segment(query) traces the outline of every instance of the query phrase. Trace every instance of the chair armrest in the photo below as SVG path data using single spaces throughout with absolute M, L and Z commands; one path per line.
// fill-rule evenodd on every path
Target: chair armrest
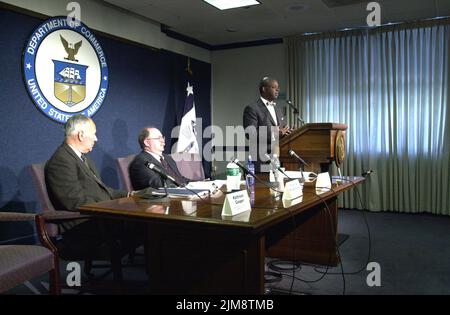
M 54 254 L 55 260 L 56 262 L 58 259 L 58 251 L 56 246 L 54 245 L 46 231 L 45 226 L 46 221 L 44 217 L 41 215 L 36 215 L 35 218 L 35 222 L 38 236 L 40 241 L 42 245 L 50 250 Z
M 38 235 L 42 245 L 51 250 L 53 254 L 57 257 L 57 249 L 55 245 L 51 241 L 45 229 L 45 219 L 42 215 L 30 213 L 6 212 L 0 212 L 0 221 L 34 221 L 36 225 Z
M 0 221 L 34 221 L 35 219 L 36 214 L 32 213 L 28 213 L 8 212 L 0 212 Z
M 57 210 L 59 211 L 54 211 L 44 212 L 40 214 L 45 220 L 48 223 L 54 223 L 58 221 L 70 220 L 79 219 L 89 218 L 91 216 L 87 215 L 83 215 L 78 212 L 72 211 L 62 211 Z

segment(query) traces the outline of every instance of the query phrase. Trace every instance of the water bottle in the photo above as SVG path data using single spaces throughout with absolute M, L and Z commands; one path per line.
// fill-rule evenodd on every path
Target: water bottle
M 273 154 L 272 161 L 273 170 L 274 174 L 275 180 L 277 183 L 277 189 L 282 192 L 284 191 L 284 175 L 279 170 L 281 166 L 281 164 L 280 162 L 277 154 Z
M 233 162 L 229 162 L 226 167 L 227 171 L 227 181 L 226 183 L 227 187 L 227 191 L 239 190 L 240 189 L 240 185 L 241 175 L 239 167 L 234 163 Z
M 253 174 L 255 174 L 255 166 L 253 162 L 252 163 L 252 158 L 250 154 L 248 157 L 247 165 L 247 169 Z M 248 174 L 247 177 L 247 184 L 250 186 L 254 185 L 255 181 L 254 177 L 252 175 Z
M 274 171 L 278 170 L 278 169 L 281 165 L 280 160 L 279 162 L 278 156 L 277 154 L 273 154 L 273 165 L 275 169 L 274 170 Z

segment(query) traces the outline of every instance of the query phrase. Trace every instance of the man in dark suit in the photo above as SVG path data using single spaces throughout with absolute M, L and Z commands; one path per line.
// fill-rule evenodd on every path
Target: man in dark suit
M 165 146 L 165 138 L 157 128 L 151 127 L 146 127 L 140 132 L 138 140 L 142 150 L 134 159 L 129 166 L 129 173 L 131 182 L 134 189 L 142 189 L 148 187 L 159 188 L 164 186 L 163 180 L 159 174 L 150 169 L 146 165 L 147 162 L 152 163 L 158 167 L 167 174 L 174 178 L 179 184 L 185 184 L 189 182 L 189 180 L 181 175 L 177 167 L 175 162 L 171 156 L 163 153 Z M 166 185 L 171 186 L 172 183 L 166 181 Z
M 260 98 L 253 103 L 245 107 L 243 117 L 243 124 L 246 131 L 246 135 L 249 140 L 250 148 L 253 158 L 256 154 L 256 171 L 266 171 L 263 166 L 267 161 L 265 154 L 277 153 L 279 155 L 278 141 L 280 137 L 284 137 L 291 132 L 290 128 L 286 125 L 284 117 L 279 109 L 276 105 L 275 101 L 278 97 L 279 91 L 279 86 L 277 80 L 269 77 L 264 77 L 259 84 Z
M 45 169 L 45 176 L 47 188 L 50 200 L 56 209 L 72 211 L 76 211 L 78 207 L 85 204 L 92 203 L 129 196 L 130 192 L 110 188 L 103 183 L 93 161 L 85 154 L 90 152 L 97 140 L 95 123 L 91 119 L 81 115 L 77 115 L 71 117 L 67 122 L 65 128 L 65 141 L 56 151 L 47 163 Z
M 92 150 L 94 145 L 97 140 L 95 123 L 89 118 L 82 115 L 75 115 L 68 120 L 65 126 L 65 141 L 56 151 L 46 164 L 45 169 L 45 179 L 49 197 L 52 203 L 57 210 L 77 211 L 79 206 L 86 204 L 126 197 L 137 193 L 113 189 L 103 183 L 93 161 L 85 155 Z M 94 247 L 102 241 L 97 220 L 91 219 L 67 222 L 63 226 L 62 237 L 71 246 L 75 252 L 82 251 L 84 247 Z M 122 238 L 121 234 L 127 233 L 121 224 L 117 222 L 109 222 L 104 226 L 110 231 L 114 238 Z M 130 237 L 135 238 L 135 234 Z

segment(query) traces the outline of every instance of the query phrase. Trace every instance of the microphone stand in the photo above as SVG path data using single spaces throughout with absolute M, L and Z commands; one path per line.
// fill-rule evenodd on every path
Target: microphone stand
M 163 187 L 165 192 L 165 196 L 163 197 L 167 197 L 168 196 L 167 185 L 166 179 L 161 176 L 160 176 L 163 182 Z
M 259 182 L 263 184 L 265 186 L 269 188 L 278 193 L 282 194 L 283 192 L 278 190 L 273 187 L 269 185 L 258 177 L 253 173 L 250 171 L 240 163 L 237 163 L 233 161 L 239 168 L 243 170 L 244 176 L 246 176 L 246 174 L 250 174 L 253 177 Z
M 291 101 L 287 100 L 286 99 L 287 104 L 291 107 L 295 116 L 296 116 L 300 123 L 300 127 L 301 126 L 306 123 L 305 122 L 301 117 L 300 117 L 298 109 L 293 105 Z

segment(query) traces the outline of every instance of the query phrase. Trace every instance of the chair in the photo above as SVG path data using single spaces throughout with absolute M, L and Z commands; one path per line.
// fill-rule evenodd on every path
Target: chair
M 49 272 L 50 283 L 49 290 L 51 294 L 60 294 L 61 290 L 59 284 L 59 261 L 56 247 L 51 243 L 45 229 L 44 218 L 39 215 L 27 213 L 0 212 L 0 221 L 35 221 L 37 231 L 42 245 L 0 245 L 0 293 L 15 287 L 20 284 L 43 274 Z
M 132 191 L 133 189 L 129 175 L 129 166 L 131 162 L 132 162 L 136 155 L 132 154 L 125 157 L 120 157 L 115 160 L 119 175 L 122 185 L 122 189 L 129 191 Z
M 65 220 L 73 220 L 77 219 L 88 218 L 86 215 L 82 215 L 78 212 L 66 211 L 56 211 L 49 198 L 48 193 L 45 182 L 45 174 L 44 170 L 45 166 L 45 162 L 40 164 L 34 164 L 30 165 L 29 169 L 31 173 L 34 186 L 42 209 L 43 215 L 46 220 L 46 225 L 45 227 L 46 231 L 50 237 L 57 237 L 59 233 L 58 228 L 58 224 Z
M 133 191 L 133 188 L 129 174 L 129 166 L 133 160 L 135 158 L 136 154 L 132 154 L 127 156 L 123 157 L 116 158 L 115 162 L 117 167 L 121 183 L 121 189 L 129 191 Z M 133 264 L 135 256 L 141 254 L 136 254 L 136 249 L 132 249 L 129 253 L 129 263 Z
M 45 163 L 39 164 L 32 164 L 29 168 L 32 178 L 42 210 L 42 215 L 46 222 L 45 228 L 47 233 L 54 241 L 55 245 L 61 249 L 59 252 L 61 258 L 65 260 L 82 260 L 85 262 L 84 267 L 85 274 L 92 278 L 91 269 L 94 267 L 103 268 L 112 267 L 115 279 L 122 280 L 121 266 L 120 259 L 121 254 L 117 253 L 106 252 L 107 250 L 103 248 L 98 250 L 94 258 L 93 254 L 87 251 L 83 255 L 71 253 L 64 250 L 64 244 L 56 240 L 59 235 L 59 226 L 64 222 L 84 219 L 88 219 L 89 215 L 83 215 L 78 212 L 71 211 L 57 210 L 55 209 L 48 196 L 45 180 Z M 105 260 L 105 258 L 111 260 L 111 265 L 93 264 L 93 259 Z
M 181 174 L 185 177 L 191 180 L 196 181 L 204 180 L 205 178 L 202 162 L 201 156 L 197 154 L 187 153 L 172 153 L 171 156 L 175 161 L 178 169 Z

